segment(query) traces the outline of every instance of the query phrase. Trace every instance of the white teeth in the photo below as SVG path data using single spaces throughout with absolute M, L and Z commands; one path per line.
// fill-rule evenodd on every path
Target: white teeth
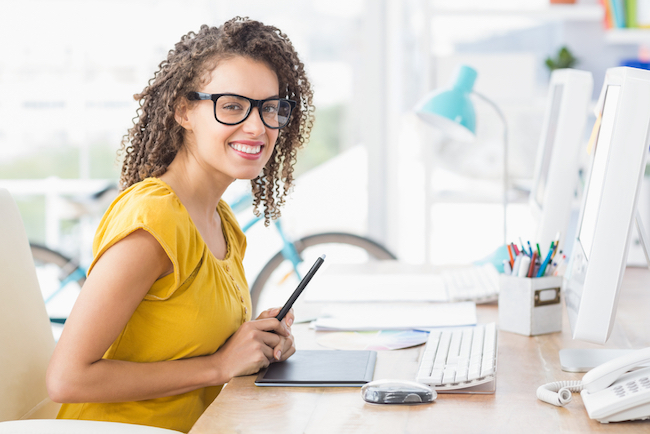
M 231 143 L 230 146 L 234 149 L 239 151 L 242 152 L 250 154 L 256 154 L 260 152 L 261 148 L 261 146 L 247 146 L 237 143 Z

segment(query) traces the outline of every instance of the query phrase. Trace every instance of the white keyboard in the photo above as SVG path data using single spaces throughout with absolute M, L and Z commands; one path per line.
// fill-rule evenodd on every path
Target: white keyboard
M 494 265 L 488 263 L 478 266 L 466 267 L 444 271 L 441 274 L 448 296 L 449 302 L 466 301 L 473 301 L 477 303 L 486 303 L 498 300 L 499 284 L 499 274 Z
M 497 364 L 497 331 L 495 322 L 474 326 L 453 328 L 435 329 L 431 331 L 420 361 L 419 369 L 415 380 L 433 387 L 437 390 L 448 390 L 461 389 L 475 386 L 495 380 Z

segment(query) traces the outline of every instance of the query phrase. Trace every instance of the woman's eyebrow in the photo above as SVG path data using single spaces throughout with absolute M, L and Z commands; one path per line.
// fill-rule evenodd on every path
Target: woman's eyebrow
M 227 92 L 206 92 L 204 93 L 217 94 L 222 94 L 226 95 L 226 94 L 239 96 L 243 96 L 249 98 L 248 96 L 235 92 L 231 92 L 225 91 Z M 259 100 L 275 99 L 279 99 L 280 98 L 279 94 L 274 94 L 274 95 L 263 98 Z M 252 99 L 254 99 L 254 98 L 250 98 Z

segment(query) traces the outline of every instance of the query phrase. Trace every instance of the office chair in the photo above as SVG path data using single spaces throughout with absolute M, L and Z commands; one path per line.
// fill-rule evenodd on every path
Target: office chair
M 150 434 L 178 434 L 178 431 L 124 423 L 54 419 L 61 405 L 49 400 L 45 382 L 46 370 L 55 345 L 50 323 L 38 282 L 35 268 L 25 230 L 17 206 L 6 189 L 0 189 L 0 434 L 64 434 L 87 433 Z

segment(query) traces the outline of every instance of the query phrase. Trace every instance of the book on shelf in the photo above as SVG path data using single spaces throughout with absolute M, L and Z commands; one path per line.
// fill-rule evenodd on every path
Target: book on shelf
M 650 0 L 599 0 L 604 9 L 604 25 L 606 29 L 637 28 L 646 28 L 650 29 Z

